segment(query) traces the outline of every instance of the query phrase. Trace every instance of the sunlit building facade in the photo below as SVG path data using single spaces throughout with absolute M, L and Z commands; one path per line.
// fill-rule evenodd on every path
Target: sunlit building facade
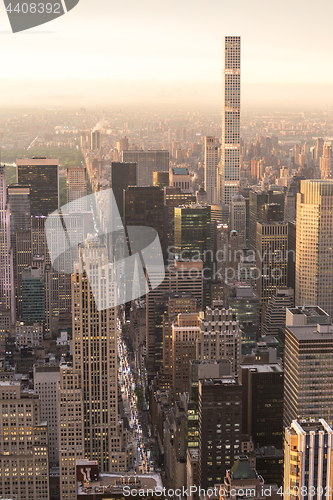
M 332 317 L 333 313 L 333 268 L 332 259 L 333 237 L 333 180 L 314 180 L 301 180 L 301 191 L 297 196 L 296 252 L 295 281 L 295 306 L 315 304 L 322 308 Z
M 224 65 L 222 77 L 222 136 L 221 159 L 220 182 L 220 203 L 229 205 L 232 197 L 238 192 L 240 175 L 240 96 L 241 74 L 241 37 L 237 36 L 226 36 L 224 39 Z

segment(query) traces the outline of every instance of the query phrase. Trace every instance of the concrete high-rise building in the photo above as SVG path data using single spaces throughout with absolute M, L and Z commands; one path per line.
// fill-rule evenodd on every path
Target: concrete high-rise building
M 280 327 L 281 329 L 286 323 L 286 309 L 294 307 L 294 290 L 291 288 L 278 288 L 276 292 L 268 302 L 265 313 L 265 317 L 263 322 L 261 331 L 262 335 L 277 335 Z
M 129 149 L 129 141 L 127 137 L 126 136 L 118 140 L 117 141 L 116 146 L 119 153 L 120 153 Z
M 199 324 L 201 333 L 197 341 L 196 359 L 201 360 L 217 360 L 226 359 L 230 361 L 232 366 L 232 376 L 238 376 L 238 370 L 240 361 L 241 349 L 241 330 L 233 312 L 230 308 L 227 310 L 223 308 L 222 302 L 218 301 L 213 301 L 213 308 L 206 307 L 205 311 L 199 312 Z
M 43 324 L 45 317 L 45 281 L 40 269 L 31 267 L 24 270 L 22 274 L 22 317 L 24 322 Z
M 11 244 L 13 251 L 14 269 L 16 265 L 16 236 L 18 231 L 27 231 L 31 229 L 31 219 L 30 196 L 30 186 L 9 185 L 7 189 L 7 193 L 10 212 L 10 222 Z
M 257 222 L 256 259 L 257 274 L 256 287 L 256 292 L 260 299 L 261 303 L 265 303 L 275 294 L 277 289 L 287 286 L 287 259 L 288 237 L 288 224 L 284 222 Z
M 128 162 L 137 164 L 137 186 L 143 187 L 148 186 L 153 186 L 153 171 L 169 171 L 169 151 L 159 150 L 153 150 L 145 151 L 140 150 L 136 151 L 122 151 L 122 161 L 128 163 Z
M 245 323 L 250 323 L 259 325 L 260 321 L 260 309 L 259 298 L 253 290 L 252 286 L 244 282 L 231 281 L 225 285 L 225 302 L 227 307 L 232 309 L 234 315 L 241 326 Z
M 283 422 L 285 427 L 289 427 L 294 419 L 313 419 L 324 418 L 331 426 L 333 419 L 333 368 L 332 364 L 333 350 L 333 325 L 327 324 L 312 324 L 304 326 L 286 326 L 284 363 L 285 375 L 284 398 L 284 415 Z
M 270 446 L 274 446 L 278 449 L 282 449 L 283 437 L 283 407 L 284 385 L 284 372 L 276 357 L 276 350 L 274 357 L 272 354 L 272 362 L 265 362 L 258 359 L 251 363 L 247 361 L 247 356 L 243 356 L 243 361 L 241 365 L 239 374 L 243 389 L 243 401 L 242 405 L 243 413 L 243 434 L 251 435 L 255 447 Z M 253 358 L 250 354 L 248 358 Z
M 333 468 L 333 430 L 324 419 L 320 418 L 309 422 L 302 420 L 293 420 L 285 430 L 284 469 L 284 484 L 283 491 L 290 491 L 295 500 L 308 499 L 319 499 L 325 496 L 328 500 L 332 500 Z
M 165 250 L 164 237 L 164 194 L 162 190 L 156 186 L 151 185 L 146 187 L 130 186 L 123 192 L 123 214 L 125 226 L 146 226 L 154 228 L 158 233 L 162 249 Z M 141 248 L 144 248 L 146 241 L 143 239 Z
M 221 158 L 220 181 L 220 203 L 229 205 L 233 196 L 238 193 L 240 176 L 240 121 L 241 59 L 241 38 L 238 36 L 225 36 L 223 44 L 224 60 L 222 79 L 222 135 Z
M 146 366 L 149 375 L 154 376 L 156 373 L 156 334 L 155 303 L 164 299 L 165 294 L 173 292 L 177 294 L 192 294 L 197 301 L 197 305 L 199 309 L 203 306 L 203 265 L 202 261 L 174 261 L 174 263 L 165 268 L 165 277 L 162 283 L 157 287 L 146 295 Z M 152 270 L 149 275 L 151 280 L 160 279 L 161 271 L 157 269 L 156 271 Z
M 13 381 L 0 382 L 0 496 L 7 498 L 17 498 L 17 500 L 49 500 L 49 473 L 47 423 L 40 420 L 40 404 L 38 396 L 22 390 L 19 382 Z
M 101 147 L 101 132 L 100 130 L 96 130 L 91 132 L 91 141 L 90 146 L 92 150 L 100 149 Z
M 158 186 L 160 188 L 168 187 L 169 185 L 169 172 L 159 171 L 154 171 L 153 174 L 153 184 L 154 186 Z
M 172 326 L 172 382 L 171 386 L 172 392 L 172 398 L 174 402 L 179 398 L 182 393 L 189 391 L 190 373 L 190 361 L 196 358 L 196 346 L 197 340 L 200 336 L 201 330 L 199 326 L 199 320 L 198 313 L 179 313 L 177 320 Z
M 14 271 L 14 276 L 16 276 L 17 283 L 16 292 L 16 301 L 17 319 L 22 319 L 22 274 L 25 269 L 31 266 L 32 257 L 31 254 L 31 230 L 27 231 L 19 231 L 16 235 L 16 267 Z
M 287 268 L 288 275 L 287 279 L 287 287 L 295 289 L 295 277 L 296 255 L 296 221 L 288 221 L 288 245 Z
M 213 263 L 212 246 L 211 221 L 211 207 L 206 205 L 194 205 L 175 207 L 174 212 L 174 241 L 176 256 L 181 260 L 187 259 L 192 260 L 201 260 L 204 265 L 203 269 L 204 287 L 204 305 L 210 304 L 210 282 L 212 278 Z
M 296 252 L 295 283 L 295 305 L 315 304 L 324 309 L 329 315 L 333 317 L 333 272 L 332 259 L 333 237 L 333 180 L 301 180 L 301 191 L 297 196 Z
M 48 159 L 45 157 L 34 157 L 31 159 L 16 159 L 17 171 L 17 184 L 26 186 L 30 184 L 30 194 L 31 216 L 46 216 L 53 212 L 59 208 L 59 180 L 58 176 L 59 164 L 59 159 Z
M 123 192 L 130 186 L 136 186 L 137 182 L 137 167 L 136 163 L 111 162 L 111 185 L 115 199 L 116 201 L 120 216 L 123 217 L 123 209 L 124 197 Z
M 101 471 L 112 472 L 126 470 L 126 466 L 122 452 L 122 438 L 118 430 L 118 382 L 117 359 L 117 308 L 98 310 L 92 290 L 86 273 L 83 269 L 83 262 L 86 269 L 94 269 L 94 274 L 92 278 L 94 283 L 104 283 L 104 290 L 99 289 L 99 293 L 111 298 L 116 292 L 115 288 L 116 284 L 111 269 L 108 264 L 108 255 L 107 248 L 101 247 L 98 237 L 87 239 L 80 255 L 79 263 L 75 264 L 72 279 L 73 339 L 74 353 L 73 360 L 75 373 L 79 374 L 82 385 L 84 429 L 84 447 L 86 457 L 92 460 L 97 460 Z M 98 300 L 106 300 L 101 295 Z
M 281 218 L 276 220 L 282 221 L 284 216 L 284 207 L 285 193 L 280 191 L 257 191 L 251 190 L 249 193 L 249 246 L 251 250 L 256 251 L 256 231 L 257 223 L 262 221 L 260 209 L 266 204 L 271 204 L 275 203 L 280 205 Z
M 58 425 L 59 468 L 60 470 L 60 500 L 76 500 L 77 496 L 76 471 L 76 460 L 84 458 L 84 447 L 85 443 L 84 424 L 85 416 L 83 410 L 83 393 L 81 373 L 73 368 L 73 366 L 62 364 L 60 367 L 60 381 L 58 387 L 57 403 Z
M 323 152 L 321 157 L 320 160 L 320 166 L 321 178 L 324 179 L 332 179 L 333 175 L 333 163 L 332 146 L 331 141 L 325 141 L 323 148 Z
M 330 324 L 330 317 L 324 310 L 317 306 L 306 306 L 304 305 L 293 308 L 286 308 L 285 322 L 286 326 L 304 326 L 322 324 Z
M 169 187 L 165 187 L 164 190 L 165 219 L 166 235 L 166 248 L 169 249 L 170 257 L 169 255 L 169 260 L 173 261 L 175 255 L 173 251 L 174 249 L 174 208 L 185 204 L 189 204 L 196 203 L 196 196 L 192 193 L 182 192 L 180 188 Z
M 205 489 L 212 487 L 217 483 L 223 482 L 225 470 L 232 466 L 236 456 L 239 456 L 241 449 L 242 421 L 242 387 L 237 378 L 229 377 L 225 376 L 220 379 L 207 379 L 199 380 L 199 450 L 198 473 L 198 484 Z
M 59 465 L 58 432 L 58 410 L 57 399 L 58 385 L 60 381 L 60 370 L 59 365 L 42 364 L 44 365 L 35 365 L 33 373 L 34 387 L 34 393 L 39 396 L 41 416 L 42 420 L 47 422 L 48 426 L 48 442 L 49 460 L 50 466 Z
M 246 247 L 246 203 L 245 198 L 241 195 L 236 195 L 231 198 L 230 211 L 230 230 L 236 230 L 238 235 L 238 242 L 240 247 Z
M 199 259 L 203 261 L 206 267 L 211 267 L 210 256 L 208 252 L 212 250 L 211 227 L 210 229 L 211 219 L 211 209 L 209 205 L 191 205 L 175 207 L 174 212 L 174 236 L 175 250 L 179 259 Z
M 217 191 L 218 169 L 218 142 L 214 136 L 205 136 L 204 151 L 204 188 L 207 194 L 207 201 L 209 204 L 221 201 L 217 199 Z
M 191 175 L 189 169 L 186 167 L 171 167 L 169 170 L 169 185 L 173 187 L 179 187 L 183 191 L 188 192 L 192 192 L 192 188 Z
M 174 355 L 173 348 L 173 334 L 172 332 L 173 324 L 177 322 L 177 318 L 179 314 L 184 313 L 182 314 L 195 313 L 197 310 L 197 302 L 195 297 L 191 293 L 177 294 L 171 294 L 166 294 L 167 303 L 164 307 L 165 311 L 162 319 L 163 337 L 161 345 L 163 382 L 164 387 L 168 388 L 172 386 L 173 378 L 173 364 L 172 360 Z M 157 328 L 156 329 L 155 351 L 157 352 L 159 336 L 157 334 Z M 155 314 L 155 326 L 157 327 L 157 314 Z M 156 307 L 159 301 L 155 301 Z
M 87 195 L 86 172 L 85 167 L 71 167 L 67 169 L 67 203 L 71 203 L 71 211 L 75 212 L 78 211 L 87 211 L 87 203 L 85 197 Z
M 0 308 L 10 310 L 11 314 L 11 321 L 13 325 L 15 321 L 15 294 L 13 264 L 13 252 L 11 246 L 10 217 L 10 207 L 7 199 L 6 176 L 6 167 L 0 165 Z
M 9 337 L 12 323 L 11 320 L 11 311 L 8 309 L 0 309 L 0 350 L 1 356 L 5 356 L 6 346 L 6 339 Z

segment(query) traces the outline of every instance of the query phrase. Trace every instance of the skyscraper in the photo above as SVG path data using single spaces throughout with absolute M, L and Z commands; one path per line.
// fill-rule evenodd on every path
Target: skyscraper
M 301 180 L 301 191 L 297 196 L 296 252 L 295 281 L 295 305 L 311 305 L 315 304 L 322 308 L 332 317 L 333 313 L 333 270 L 332 259 L 333 237 L 333 180 L 314 180 Z
M 174 243 L 174 208 L 181 205 L 186 204 L 191 204 L 196 202 L 196 196 L 192 193 L 182 192 L 178 186 L 177 188 L 169 186 L 164 188 L 164 200 L 165 210 L 166 244 L 166 248 L 172 250 Z M 173 259 L 173 256 L 170 257 Z
M 212 276 L 213 263 L 211 225 L 211 207 L 206 205 L 189 205 L 185 206 L 175 207 L 174 212 L 175 216 L 174 221 L 174 237 L 175 251 L 179 259 L 202 260 L 204 264 L 203 272 L 204 284 L 204 305 L 210 305 L 210 283 Z
M 162 150 L 153 150 L 145 151 L 141 150 L 135 151 L 130 150 L 122 152 L 122 161 L 125 162 L 137 163 L 137 185 L 141 187 L 146 186 L 153 186 L 153 171 L 169 171 L 169 152 Z
M 214 136 L 205 136 L 204 151 L 204 188 L 207 194 L 207 199 L 208 203 L 216 203 L 220 200 L 217 200 L 217 181 L 218 177 L 217 173 L 218 165 L 218 143 Z
M 99 130 L 93 130 L 91 134 L 91 141 L 90 145 L 92 150 L 100 149 L 101 147 L 101 131 Z
M 108 264 L 108 256 L 107 249 L 101 246 L 98 238 L 91 237 L 85 241 L 85 248 L 81 250 L 79 263 L 75 265 L 72 281 L 73 337 L 74 351 L 74 372 L 80 374 L 83 396 L 84 436 L 84 446 L 86 457 L 92 460 L 97 460 L 101 471 L 112 472 L 124 470 L 125 466 L 118 452 L 122 447 L 118 429 L 117 329 L 117 308 L 98 310 L 87 275 L 83 268 L 84 261 L 86 269 L 94 269 L 92 279 L 94 283 L 101 283 L 105 285 L 99 288 L 99 293 L 111 297 L 115 292 L 115 283 L 111 269 Z
M 224 65 L 222 79 L 223 83 L 222 102 L 222 137 L 221 158 L 220 181 L 220 203 L 229 205 L 232 197 L 238 192 L 240 175 L 240 90 L 241 64 L 240 60 L 241 52 L 241 38 L 238 36 L 224 36 Z
M 283 221 L 284 206 L 284 202 L 285 196 L 284 192 L 278 191 L 267 191 L 269 192 L 251 190 L 249 193 L 249 246 L 251 250 L 256 251 L 256 226 L 258 221 L 262 221 L 262 213 L 260 210 L 266 203 L 271 204 L 276 203 L 280 205 L 281 218 L 279 220 Z
M 34 385 L 34 393 L 39 396 L 40 401 L 41 417 L 43 421 L 47 421 L 48 425 L 48 430 L 49 462 L 53 465 L 58 465 L 59 461 L 58 436 L 58 413 L 57 398 L 58 384 L 60 381 L 60 372 L 59 365 L 52 365 L 48 363 L 43 365 L 34 365 L 33 375 Z
M 22 316 L 24 322 L 43 324 L 45 317 L 45 281 L 41 271 L 41 269 L 28 267 L 22 272 Z
M 123 214 L 125 226 L 146 226 L 154 228 L 158 233 L 162 249 L 164 250 L 164 193 L 159 187 L 151 185 L 146 187 L 130 186 L 123 192 Z M 144 248 L 146 243 L 143 237 L 142 248 Z
M 121 217 L 123 216 L 123 192 L 130 186 L 136 186 L 137 182 L 137 167 L 136 163 L 111 162 L 111 185 L 118 209 Z
M 60 500 L 74 500 L 77 498 L 76 475 L 76 460 L 84 458 L 84 426 L 83 403 L 83 391 L 81 378 L 81 374 L 71 366 L 63 364 L 60 367 L 60 382 L 58 386 L 57 408 L 57 412 L 59 420 L 58 425 L 58 440 L 59 454 L 60 476 Z
M 232 466 L 236 457 L 240 454 L 241 447 L 240 443 L 242 431 L 242 386 L 237 378 L 225 376 L 220 379 L 207 379 L 199 380 L 199 455 L 198 474 L 199 478 L 198 483 L 201 487 L 206 489 L 212 487 L 217 483 L 222 483 L 226 469 Z
M 287 287 L 287 256 L 288 234 L 288 224 L 285 222 L 257 222 L 256 259 L 257 272 L 256 291 L 261 303 L 265 303 L 275 294 L 277 289 L 283 287 Z
M 245 198 L 241 195 L 236 195 L 231 198 L 230 217 L 230 229 L 237 231 L 238 235 L 238 242 L 240 247 L 245 247 L 246 243 L 246 203 Z
M 71 203 L 71 211 L 87 211 L 87 203 L 85 198 L 84 198 L 87 194 L 86 176 L 85 167 L 72 167 L 67 169 L 67 203 Z
M 333 430 L 323 418 L 309 422 L 294 420 L 285 430 L 284 469 L 284 491 L 290 491 L 295 500 L 308 499 L 314 498 L 319 499 L 325 496 L 328 500 L 332 500 L 332 492 L 333 472 L 332 468 L 333 456 Z
M 179 258 L 184 259 L 199 259 L 205 262 L 207 268 L 212 262 L 206 263 L 208 252 L 212 249 L 211 226 L 211 209 L 208 205 L 194 205 L 184 205 L 179 207 L 175 207 L 174 212 L 174 236 L 175 250 Z
M 333 369 L 332 365 L 333 347 L 333 325 L 327 324 L 312 324 L 299 327 L 302 311 L 295 310 L 297 325 L 286 326 L 284 363 L 285 373 L 284 398 L 284 413 L 283 422 L 285 427 L 290 426 L 293 419 L 313 419 L 324 418 L 331 425 L 333 418 Z M 312 308 L 312 314 L 316 314 L 316 308 Z
M 146 360 L 146 365 L 149 376 L 155 376 L 156 372 L 156 350 L 157 346 L 156 331 L 155 306 L 155 302 L 163 300 L 166 293 L 174 292 L 179 294 L 186 293 L 192 293 L 197 301 L 198 308 L 202 307 L 203 297 L 203 265 L 202 261 L 175 261 L 174 264 L 165 268 L 165 277 L 162 283 L 157 287 L 146 295 L 146 347 L 147 351 Z M 162 270 L 157 269 L 155 273 L 153 269 L 149 274 L 150 280 L 159 279 Z
M 59 208 L 59 181 L 58 177 L 59 159 L 48 159 L 45 157 L 34 157 L 31 159 L 16 159 L 17 171 L 17 183 L 20 185 L 30 185 L 30 190 L 31 216 L 46 216 Z
M 256 360 L 252 362 L 248 361 L 246 356 L 243 357 L 243 362 L 240 366 L 239 374 L 243 389 L 243 433 L 252 436 L 253 443 L 256 447 L 267 446 L 274 446 L 279 449 L 282 449 L 283 435 L 283 427 L 282 423 L 283 415 L 283 385 L 284 375 L 283 370 L 275 356 L 271 355 L 272 360 L 268 362 L 261 361 L 259 353 Z
M 205 310 L 199 313 L 199 325 L 201 331 L 197 341 L 196 355 L 196 359 L 203 360 L 217 360 L 226 359 L 230 361 L 232 368 L 232 375 L 237 377 L 239 367 L 241 351 L 241 330 L 233 312 L 230 307 L 227 311 L 222 305 L 222 301 L 213 301 L 213 308 L 207 306 Z
M 332 178 L 333 170 L 333 165 L 332 146 L 331 141 L 325 141 L 323 148 L 323 153 L 321 158 L 320 159 L 320 164 L 321 178 L 324 179 L 330 179 Z
M 41 422 L 40 415 L 40 402 L 38 396 L 21 391 L 20 383 L 16 381 L 6 381 L 0 383 L 0 497 L 15 498 L 21 500 L 40 499 L 49 500 L 49 477 L 48 444 L 47 440 L 48 428 L 46 422 Z
M 10 208 L 7 201 L 6 178 L 6 167 L 0 165 L 0 309 L 7 309 L 11 311 L 11 321 L 14 325 L 15 317 L 15 311 L 13 265 L 13 255 L 11 247 L 10 222 Z

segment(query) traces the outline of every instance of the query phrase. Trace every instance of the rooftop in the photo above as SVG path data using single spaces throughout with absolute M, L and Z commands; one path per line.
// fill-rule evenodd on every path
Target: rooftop
M 125 486 L 129 486 L 135 489 L 147 489 L 154 490 L 157 488 L 163 488 L 162 481 L 160 475 L 156 473 L 142 474 L 129 473 L 125 475 L 103 473 L 99 475 L 99 481 L 87 483 L 78 482 L 78 487 L 77 491 L 78 495 L 106 494 L 109 493 L 111 494 L 122 493 Z
M 324 311 L 324 310 L 317 306 L 298 306 L 300 307 L 292 308 L 288 308 L 288 309 L 292 314 L 296 315 L 300 315 L 302 314 L 307 316 L 308 317 L 318 317 L 323 316 L 325 317 L 329 315 Z
M 302 341 L 308 340 L 312 341 L 333 340 L 333 325 L 327 325 L 316 324 L 312 325 L 290 326 L 286 326 L 286 330 L 291 332 L 297 340 Z
M 279 364 L 275 363 L 273 364 L 242 364 L 241 363 L 240 368 L 245 368 L 249 370 L 253 373 L 257 372 L 258 373 L 277 373 L 275 372 L 283 373 L 283 369 Z

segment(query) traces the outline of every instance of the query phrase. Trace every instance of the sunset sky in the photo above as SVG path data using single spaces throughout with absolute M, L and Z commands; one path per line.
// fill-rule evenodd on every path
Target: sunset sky
M 106 102 L 111 105 L 121 103 L 194 103 L 211 105 L 216 101 L 218 106 L 221 99 L 222 39 L 223 35 L 240 35 L 242 39 L 242 99 L 244 106 L 274 102 L 282 106 L 302 103 L 309 106 L 333 104 L 333 67 L 332 60 L 333 32 L 332 28 L 333 6 L 328 0 L 314 2 L 297 0 L 273 2 L 258 0 L 167 0 L 80 0 L 79 5 L 67 14 L 47 24 L 22 33 L 12 34 L 3 3 L 0 7 L 1 65 L 2 71 L 0 100 L 1 105 L 62 105 L 87 106 Z

